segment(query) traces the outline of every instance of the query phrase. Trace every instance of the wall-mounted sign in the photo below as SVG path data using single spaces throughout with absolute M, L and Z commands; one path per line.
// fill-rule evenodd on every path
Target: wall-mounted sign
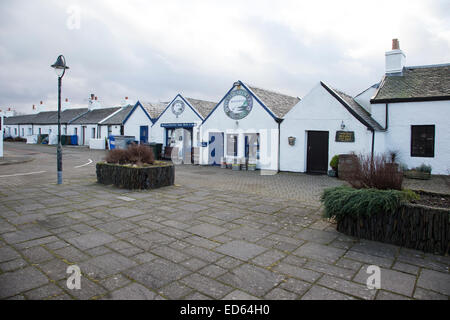
M 248 91 L 241 89 L 230 92 L 224 101 L 224 111 L 228 117 L 235 120 L 239 120 L 245 118 L 250 112 L 252 108 L 253 104 L 253 99 L 251 95 Z
M 172 103 L 172 108 L 171 106 L 172 111 L 177 117 L 181 114 L 182 114 L 185 108 L 185 105 L 183 101 L 181 100 L 177 100 Z
M 354 131 L 336 131 L 336 135 L 335 140 L 337 142 L 355 142 L 355 136 Z
M 191 128 L 195 126 L 197 124 L 193 123 L 161 123 L 160 126 L 164 128 Z

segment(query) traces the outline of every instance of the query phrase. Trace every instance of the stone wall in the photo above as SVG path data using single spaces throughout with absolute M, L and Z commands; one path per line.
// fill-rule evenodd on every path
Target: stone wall
M 104 163 L 97 163 L 96 167 L 97 179 L 98 182 L 107 185 L 112 184 L 120 188 L 131 189 L 153 189 L 165 186 L 169 186 L 174 184 L 175 176 L 175 166 L 171 163 L 165 163 L 161 165 L 156 165 L 149 167 L 140 168 Z

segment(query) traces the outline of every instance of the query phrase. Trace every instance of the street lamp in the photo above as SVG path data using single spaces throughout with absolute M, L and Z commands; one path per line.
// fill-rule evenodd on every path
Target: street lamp
M 55 71 L 58 77 L 58 135 L 57 158 L 57 184 L 62 184 L 62 156 L 61 133 L 61 125 L 60 121 L 61 113 L 61 87 L 62 79 L 65 73 L 66 69 L 70 69 L 66 64 L 65 58 L 63 55 L 59 55 L 55 63 L 51 66 Z

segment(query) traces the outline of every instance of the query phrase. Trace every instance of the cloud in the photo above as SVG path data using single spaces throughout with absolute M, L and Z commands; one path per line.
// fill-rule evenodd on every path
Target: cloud
M 320 79 L 353 95 L 381 79 L 384 69 L 384 52 L 389 50 L 391 38 L 399 37 L 409 65 L 441 63 L 450 62 L 450 25 L 448 1 L 322 1 L 299 1 L 295 0 L 269 1 L 139 1 L 102 0 L 65 2 L 53 0 L 34 1 L 18 0 L 4 0 L 0 5 L 0 108 L 11 107 L 21 111 L 30 111 L 31 105 L 43 100 L 51 108 L 56 109 L 57 79 L 50 67 L 60 53 L 64 54 L 70 68 L 63 80 L 63 97 L 68 97 L 73 105 L 86 105 L 90 93 L 95 93 L 105 106 L 119 104 L 125 95 L 134 100 L 170 100 L 179 92 L 191 97 L 219 101 L 235 80 L 297 96 L 304 96 Z M 80 29 L 69 29 L 67 23 L 72 16 L 71 5 L 80 9 Z

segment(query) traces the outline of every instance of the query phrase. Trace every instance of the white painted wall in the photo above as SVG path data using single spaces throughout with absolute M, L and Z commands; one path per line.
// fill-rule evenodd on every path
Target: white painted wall
M 372 106 L 370 102 L 370 99 L 374 96 L 377 89 L 376 87 L 370 87 L 364 91 L 355 97 L 354 96 L 354 100 L 360 104 L 363 107 L 370 113 L 372 113 Z
M 158 119 L 153 125 L 151 129 L 151 142 L 162 143 L 165 147 L 166 141 L 166 132 L 165 134 L 166 128 L 162 127 L 161 128 L 161 124 L 174 123 L 195 123 L 196 125 L 193 129 L 193 147 L 197 147 L 197 132 L 203 120 L 200 116 L 195 113 L 185 102 L 185 108 L 183 112 L 177 117 L 172 111 L 172 104 L 176 101 L 181 99 L 178 94 L 175 100 L 174 99 L 166 110 L 162 113 Z
M 148 126 L 149 138 L 150 141 L 151 133 L 152 121 L 149 119 L 141 106 L 137 106 L 124 125 L 124 135 L 129 136 L 134 136 L 136 141 L 139 141 L 140 137 L 140 126 Z M 119 130 L 120 132 L 120 127 Z
M 350 153 L 350 152 L 363 153 L 371 153 L 372 132 L 357 119 L 319 83 L 293 108 L 286 114 L 280 128 L 280 170 L 285 171 L 302 172 L 306 172 L 307 146 L 307 131 L 329 131 L 329 138 L 328 163 L 334 155 Z M 346 131 L 355 131 L 355 142 L 351 143 L 345 142 L 335 142 L 336 131 L 340 131 L 342 121 L 344 121 Z M 297 138 L 294 146 L 289 145 L 288 140 L 291 136 Z
M 3 115 L 0 115 L 0 122 L 1 126 L 0 135 L 0 157 L 3 157 L 3 144 L 4 130 L 5 128 L 4 123 L 4 119 Z
M 398 161 L 404 163 L 410 167 L 416 167 L 424 163 L 432 166 L 432 174 L 450 174 L 450 121 L 448 115 L 450 108 L 450 101 L 432 101 L 428 102 L 414 102 L 392 103 L 388 103 L 388 128 L 385 134 L 385 151 L 394 150 L 399 151 L 399 157 Z M 411 125 L 435 125 L 435 154 L 433 158 L 423 157 L 411 157 Z M 376 110 L 384 118 L 385 104 L 372 104 L 372 110 Z M 379 152 L 383 151 L 377 146 L 375 150 Z
M 209 132 L 224 132 L 224 156 L 227 157 L 226 134 L 238 133 L 238 158 L 242 158 L 245 153 L 245 133 L 260 133 L 261 137 L 260 148 L 260 159 L 257 164 L 257 168 L 265 170 L 278 171 L 278 147 L 279 129 L 278 124 L 273 118 L 256 99 L 253 98 L 253 106 L 251 112 L 243 119 L 237 121 L 230 118 L 224 113 L 224 101 L 213 111 L 200 128 L 200 134 L 203 142 L 209 141 Z M 206 165 L 208 164 L 209 147 L 202 147 L 200 153 L 200 163 Z M 246 90 L 242 87 L 240 88 Z

